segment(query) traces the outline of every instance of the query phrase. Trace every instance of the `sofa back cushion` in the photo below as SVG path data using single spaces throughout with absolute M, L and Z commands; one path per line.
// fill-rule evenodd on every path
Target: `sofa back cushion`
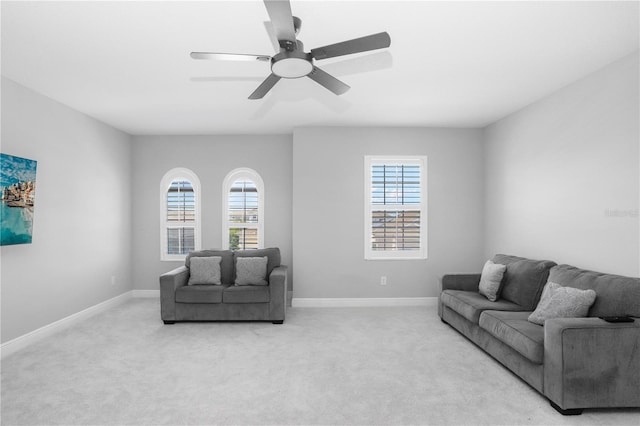
M 233 252 L 234 258 L 233 263 L 235 268 L 235 258 L 240 257 L 261 257 L 265 256 L 268 258 L 267 265 L 267 281 L 269 276 L 275 267 L 280 266 L 281 262 L 281 257 L 279 248 L 263 248 L 265 249 L 247 250 L 241 250 Z M 232 282 L 233 283 L 235 279 L 235 270 Z
M 215 256 L 219 256 L 222 258 L 220 263 L 221 275 L 221 283 L 232 285 L 235 283 L 236 273 L 235 269 L 236 257 L 261 257 L 265 256 L 268 258 L 267 267 L 267 279 L 275 267 L 280 266 L 281 257 L 279 248 L 264 248 L 266 249 L 246 250 L 240 250 L 236 251 L 217 249 L 208 249 L 196 251 L 189 253 L 185 260 L 185 266 L 190 269 L 190 258 L 196 256 L 206 257 Z
M 233 252 L 229 250 L 215 249 L 207 249 L 191 252 L 188 254 L 185 260 L 185 266 L 190 269 L 190 261 L 191 257 L 208 257 L 217 256 L 221 257 L 220 267 L 221 273 L 221 284 L 233 284 L 235 279 L 235 265 Z
M 626 315 L 640 317 L 640 278 L 634 278 L 617 275 L 601 273 L 577 268 L 569 265 L 559 265 L 552 268 L 548 280 L 564 286 L 572 287 L 584 290 L 591 289 L 596 292 L 596 298 L 587 315 L 593 317 L 604 316 L 621 316 Z
M 517 304 L 522 307 L 524 311 L 533 311 L 538 303 L 543 289 L 548 279 L 550 269 L 557 263 L 546 260 L 536 260 L 502 254 L 498 254 L 493 257 L 493 262 L 506 265 L 506 270 L 503 277 L 502 287 L 500 297 L 506 300 Z

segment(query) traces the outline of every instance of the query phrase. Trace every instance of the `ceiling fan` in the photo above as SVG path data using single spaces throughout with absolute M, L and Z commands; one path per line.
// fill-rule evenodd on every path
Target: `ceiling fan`
M 270 62 L 271 68 L 271 73 L 248 98 L 251 99 L 262 99 L 281 78 L 295 78 L 308 77 L 337 95 L 344 93 L 351 87 L 314 65 L 314 61 L 389 47 L 391 42 L 387 31 L 312 49 L 308 52 L 304 51 L 303 43 L 295 38 L 301 27 L 301 19 L 292 15 L 290 3 L 288 0 L 263 0 L 271 21 L 280 51 L 273 56 L 231 53 L 197 52 L 191 52 L 190 56 L 194 59 L 205 59 L 243 61 L 257 61 Z

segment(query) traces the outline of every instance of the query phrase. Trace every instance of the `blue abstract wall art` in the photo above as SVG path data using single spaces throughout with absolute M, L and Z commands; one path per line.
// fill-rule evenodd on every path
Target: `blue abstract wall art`
M 36 175 L 37 161 L 0 153 L 0 245 L 30 244 L 32 241 L 33 221 L 35 201 Z

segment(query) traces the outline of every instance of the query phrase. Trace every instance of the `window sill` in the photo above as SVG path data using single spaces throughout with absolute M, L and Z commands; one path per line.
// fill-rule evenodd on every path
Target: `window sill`
M 182 256 L 170 257 L 164 257 L 159 260 L 162 262 L 185 262 L 186 258 L 187 255 L 180 255 Z
M 370 257 L 364 256 L 364 260 L 368 261 L 383 260 L 427 260 L 427 256 L 423 256 L 401 257 L 388 256 L 374 257 Z

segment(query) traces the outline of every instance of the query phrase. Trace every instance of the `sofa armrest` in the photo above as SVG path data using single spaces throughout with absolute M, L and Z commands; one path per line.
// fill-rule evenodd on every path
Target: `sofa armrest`
M 285 317 L 287 292 L 287 266 L 281 265 L 275 268 L 274 268 L 269 277 L 270 297 L 270 321 L 284 321 Z
M 159 279 L 160 287 L 161 317 L 163 321 L 175 321 L 175 292 L 179 287 L 187 285 L 189 277 L 189 271 L 186 266 L 182 266 L 161 275 Z
M 561 409 L 575 409 L 603 407 L 640 407 L 640 324 L 639 318 L 632 323 L 609 323 L 598 318 L 566 318 L 547 320 L 544 327 L 544 394 Z
M 481 274 L 448 274 L 443 276 L 442 281 L 442 290 L 451 290 L 478 291 Z

